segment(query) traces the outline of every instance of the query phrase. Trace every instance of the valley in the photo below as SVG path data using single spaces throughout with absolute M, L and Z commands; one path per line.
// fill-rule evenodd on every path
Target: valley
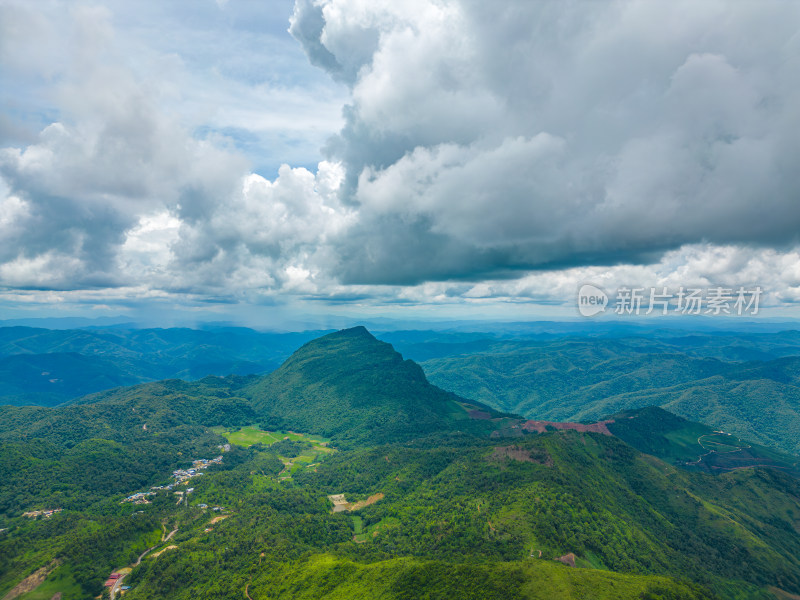
M 421 368 L 360 327 L 323 336 L 302 346 L 275 372 L 261 376 L 207 377 L 195 382 L 170 380 L 105 391 L 58 408 L 4 407 L 0 433 L 0 598 L 35 572 L 46 573 L 39 584 L 18 597 L 24 600 L 61 592 L 63 600 L 97 597 L 111 573 L 123 573 L 127 600 L 218 598 L 413 598 L 424 592 L 431 598 L 586 598 L 759 600 L 800 593 L 800 475 L 797 458 L 653 407 L 625 410 L 592 422 L 533 421 L 433 387 Z M 56 507 L 64 509 L 48 518 L 26 519 L 21 512 Z M 176 484 L 163 483 L 170 472 Z

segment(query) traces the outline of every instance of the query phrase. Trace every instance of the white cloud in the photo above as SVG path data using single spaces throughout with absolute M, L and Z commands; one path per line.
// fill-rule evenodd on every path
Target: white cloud
M 697 242 L 791 244 L 800 225 L 800 204 L 796 203 L 798 144 L 791 132 L 800 115 L 796 51 L 800 8 L 780 2 L 761 3 L 756 11 L 750 4 L 704 3 L 509 3 L 493 5 L 465 0 L 417 3 L 412 7 L 387 1 L 321 0 L 297 13 L 294 27 L 312 59 L 352 86 L 352 101 L 344 130 L 329 147 L 331 156 L 342 160 L 347 168 L 346 196 L 362 208 L 360 224 L 349 236 L 373 251 L 363 260 L 347 249 L 339 273 L 345 281 L 388 282 L 404 283 L 432 279 L 492 277 L 515 269 L 653 260 L 661 252 Z M 411 256 L 415 243 L 421 252 L 439 254 L 442 259 L 420 260 Z M 397 269 L 397 251 L 405 253 L 409 270 Z
M 148 1 L 139 9 L 114 0 L 99 8 L 51 1 L 39 12 L 20 2 L 0 2 L 0 83 L 40 102 L 21 120 L 7 90 L 0 93 L 0 134 L 14 140 L 0 149 L 0 285 L 12 288 L 119 288 L 121 297 L 142 292 L 258 302 L 281 296 L 380 303 L 569 302 L 579 281 L 677 285 L 698 282 L 769 285 L 771 303 L 800 301 L 797 240 L 800 218 L 797 129 L 800 124 L 800 6 L 788 3 L 663 2 L 511 2 L 496 4 L 467 0 L 297 0 L 290 29 L 314 62 L 347 88 L 349 104 L 340 115 L 344 88 L 306 78 L 269 28 L 287 26 L 246 2 L 204 3 L 194 25 L 182 23 L 174 6 Z M 284 163 L 273 178 L 254 174 L 253 165 Z M 318 162 L 315 149 L 332 129 L 341 129 L 326 145 L 327 160 Z M 25 138 L 36 121 L 41 121 L 33 140 Z
M 321 268 L 330 262 L 328 241 L 347 229 L 354 216 L 353 210 L 341 205 L 337 194 L 342 175 L 340 165 L 322 162 L 315 175 L 303 168 L 282 167 L 274 182 L 252 174 L 243 179 L 240 192 L 217 202 L 212 213 L 205 219 L 192 224 L 184 222 L 180 231 L 180 240 L 173 245 L 174 257 L 173 272 L 182 274 L 175 279 L 174 286 L 201 289 L 210 284 L 216 287 L 246 290 L 264 287 L 277 292 L 285 285 L 296 292 L 300 273 L 306 281 L 303 290 L 314 291 L 315 285 L 330 283 L 330 276 L 320 273 Z M 320 274 L 319 283 L 315 283 L 315 272 Z

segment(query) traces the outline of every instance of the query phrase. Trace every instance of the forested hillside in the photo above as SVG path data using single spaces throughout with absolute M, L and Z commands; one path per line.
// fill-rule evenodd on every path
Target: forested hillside
M 692 599 L 774 599 L 782 592 L 800 594 L 800 480 L 781 464 L 731 469 L 727 472 L 685 464 L 696 450 L 689 435 L 710 430 L 662 412 L 616 414 L 617 433 L 543 429 L 538 434 L 520 417 L 496 412 L 431 386 L 420 368 L 361 327 L 309 341 L 270 376 L 209 377 L 197 382 L 165 381 L 102 392 L 60 408 L 3 407 L 0 423 L 0 595 L 27 581 L 34 589 L 18 597 L 29 600 L 61 592 L 63 600 L 96 598 L 112 570 L 122 575 L 129 600 L 327 598 Z
M 559 421 L 594 420 L 627 409 L 656 405 L 689 419 L 703 422 L 757 442 L 791 453 L 800 453 L 800 358 L 786 354 L 798 354 L 798 332 L 777 334 L 675 337 L 599 338 L 578 338 L 534 342 L 488 340 L 437 346 L 436 357 L 431 357 L 431 350 L 411 345 L 411 356 L 417 351 L 428 357 L 421 363 L 431 381 L 442 388 L 498 409 L 517 413 L 530 418 Z
M 161 329 L 93 329 L 53 330 L 29 327 L 1 327 L 0 332 L 0 404 L 52 406 L 88 394 L 119 386 L 169 378 L 198 379 L 209 375 L 250 374 L 266 373 L 275 369 L 300 345 L 317 336 L 319 332 L 293 333 L 264 333 L 244 328 L 219 328 L 199 330 L 181 328 Z
M 250 398 L 255 409 L 269 428 L 291 427 L 335 437 L 340 444 L 349 445 L 352 441 L 378 443 L 405 440 L 445 429 L 481 430 L 487 432 L 492 428 L 482 420 L 469 419 L 469 409 L 483 409 L 494 415 L 495 411 L 481 405 L 462 406 L 458 397 L 429 384 L 421 368 L 411 360 L 406 360 L 389 345 L 376 339 L 364 327 L 357 327 L 312 341 L 301 348 L 275 372 L 242 389 L 242 394 Z

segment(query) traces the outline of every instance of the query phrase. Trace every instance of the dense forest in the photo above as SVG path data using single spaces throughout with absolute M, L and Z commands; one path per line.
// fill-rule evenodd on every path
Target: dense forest
M 645 335 L 578 337 L 551 336 L 543 339 L 496 339 L 478 336 L 465 340 L 442 335 L 421 343 L 415 336 L 389 336 L 399 338 L 398 348 L 407 356 L 419 361 L 432 383 L 460 396 L 533 419 L 560 421 L 596 420 L 626 409 L 658 406 L 688 419 L 702 422 L 776 449 L 797 454 L 800 447 L 800 332 L 710 334 L 660 331 Z
M 3 407 L 0 426 L 0 595 L 26 580 L 41 585 L 14 597 L 84 599 L 99 597 L 111 572 L 121 571 L 129 600 L 209 598 L 498 598 L 765 599 L 800 593 L 800 481 L 793 470 L 794 458 L 769 450 L 747 457 L 775 461 L 769 466 L 718 468 L 723 462 L 689 465 L 712 444 L 720 457 L 729 450 L 757 452 L 746 440 L 712 437 L 693 446 L 692 436 L 725 435 L 657 409 L 615 415 L 607 432 L 546 428 L 540 434 L 525 428 L 525 420 L 431 386 L 421 368 L 360 327 L 309 341 L 273 373 L 262 376 L 209 377 L 195 382 L 172 380 L 104 391 L 59 408 Z M 35 512 L 63 509 L 47 516 Z

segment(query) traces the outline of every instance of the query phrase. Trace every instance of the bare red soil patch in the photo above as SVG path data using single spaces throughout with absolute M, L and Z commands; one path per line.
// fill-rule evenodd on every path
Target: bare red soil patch
M 613 434 L 608 430 L 607 425 L 614 422 L 613 420 L 607 420 L 589 424 L 575 423 L 564 423 L 545 421 L 529 420 L 522 424 L 523 430 L 531 432 L 534 431 L 540 433 L 546 432 L 548 427 L 559 430 L 574 430 L 580 432 L 588 432 L 599 433 L 610 436 Z
M 552 459 L 546 451 L 536 448 L 530 449 L 522 448 L 518 446 L 504 446 L 500 447 L 496 447 L 488 457 L 489 461 L 502 461 L 506 459 L 521 462 L 527 462 L 549 466 L 553 464 Z
M 486 420 L 491 420 L 491 414 L 487 412 L 479 410 L 469 410 L 468 413 L 469 417 L 473 419 Z
M 569 553 L 563 556 L 559 557 L 558 556 L 555 560 L 560 562 L 566 565 L 571 567 L 575 567 L 576 556 L 572 553 Z

